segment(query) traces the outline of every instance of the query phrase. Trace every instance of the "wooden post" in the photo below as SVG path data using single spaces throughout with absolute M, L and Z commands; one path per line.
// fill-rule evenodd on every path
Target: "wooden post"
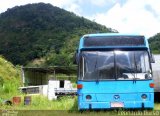
M 57 80 L 56 77 L 55 68 L 54 70 L 54 76 L 55 80 Z
M 24 87 L 25 81 L 25 76 L 23 66 L 21 66 L 21 74 L 23 85 Z

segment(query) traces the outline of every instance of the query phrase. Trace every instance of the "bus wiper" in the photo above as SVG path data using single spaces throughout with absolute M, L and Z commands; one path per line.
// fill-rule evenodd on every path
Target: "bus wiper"
M 98 72 L 97 68 L 97 64 L 98 60 L 97 62 L 99 56 L 97 51 L 96 53 L 97 55 L 95 64 L 94 71 L 94 73 L 97 69 Z M 99 74 L 97 71 L 98 75 L 96 79 L 97 83 L 99 80 L 98 81 L 99 76 L 98 78 Z
M 137 75 L 137 65 L 135 55 L 135 51 L 134 53 L 134 63 L 135 67 L 134 72 L 134 76 L 133 81 L 135 81 L 136 83 Z

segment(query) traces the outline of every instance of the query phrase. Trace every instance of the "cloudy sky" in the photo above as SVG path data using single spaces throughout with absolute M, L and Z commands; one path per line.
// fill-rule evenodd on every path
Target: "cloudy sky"
M 50 3 L 55 6 L 57 6 L 66 10 L 73 12 L 78 15 L 81 16 L 85 17 L 91 20 L 104 25 L 111 28 L 115 29 L 122 33 L 133 33 L 140 34 L 144 35 L 148 37 L 152 36 L 159 32 L 160 32 L 160 0 L 0 0 L 0 13 L 5 11 L 9 8 L 11 8 L 18 5 L 23 5 L 29 3 L 37 3 L 39 2 Z

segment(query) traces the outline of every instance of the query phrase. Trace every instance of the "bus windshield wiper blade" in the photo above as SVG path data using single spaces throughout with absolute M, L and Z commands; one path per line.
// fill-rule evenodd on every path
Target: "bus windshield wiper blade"
M 95 73 L 96 69 L 98 71 L 97 68 L 98 56 L 99 58 L 98 52 L 96 52 L 97 56 L 96 55 L 96 60 L 94 70 Z M 97 81 L 99 81 L 98 77 L 99 78 L 98 76 L 100 75 L 98 74 L 96 80 Z M 97 72 L 97 74 L 98 73 L 100 72 Z
M 137 75 L 137 65 L 135 55 L 135 51 L 134 54 L 134 67 L 135 65 L 134 70 L 134 76 L 133 80 L 136 81 Z

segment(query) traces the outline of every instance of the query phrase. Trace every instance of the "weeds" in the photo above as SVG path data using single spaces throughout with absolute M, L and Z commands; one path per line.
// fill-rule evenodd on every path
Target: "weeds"
M 77 104 L 77 98 L 75 97 L 61 97 L 60 99 L 56 100 L 51 100 L 53 101 L 48 100 L 48 98 L 41 95 L 35 95 L 31 96 L 31 105 L 24 105 L 24 96 L 26 95 L 20 95 L 21 99 L 21 103 L 18 105 L 9 106 L 5 105 L 2 105 L 1 108 L 2 109 L 23 110 L 77 110 L 77 105 L 74 104 Z

